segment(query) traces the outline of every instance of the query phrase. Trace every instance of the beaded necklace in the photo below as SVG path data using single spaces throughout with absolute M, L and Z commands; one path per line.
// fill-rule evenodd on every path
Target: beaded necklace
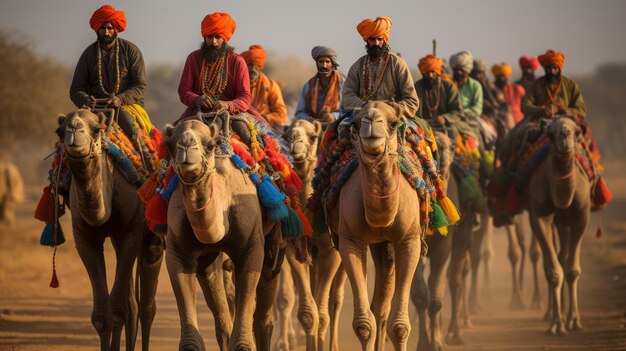
M 228 80 L 229 59 L 232 52 L 228 51 L 227 53 L 215 62 L 209 62 L 205 59 L 203 59 L 201 74 L 201 81 L 200 81 L 202 93 L 214 101 L 217 101 L 223 92 L 227 84 Z
M 101 47 L 99 41 L 97 43 L 97 57 L 98 75 L 98 79 L 99 87 L 104 94 L 110 97 L 116 96 L 114 95 L 118 93 L 120 87 L 121 81 L 121 72 L 119 56 L 119 42 L 117 39 L 114 44 L 115 56 L 116 82 L 112 92 L 109 92 L 104 86 L 102 63 L 102 58 Z
M 432 94 L 428 88 L 424 86 L 424 90 L 426 95 L 426 103 L 429 113 L 429 118 L 436 118 L 440 103 L 440 92 L 441 82 L 439 78 L 437 80 L 437 84 Z M 433 100 L 434 95 L 434 102 Z
M 558 84 L 553 90 L 547 79 L 546 78 L 545 83 L 546 89 L 549 101 L 552 103 L 556 102 L 555 101 L 555 97 L 560 93 L 562 83 L 560 78 Z
M 387 67 L 391 56 L 387 50 L 384 61 L 384 65 L 380 76 L 377 82 L 374 85 L 373 78 L 377 67 L 372 63 L 369 55 L 366 57 L 362 66 L 361 75 L 361 81 L 363 82 L 361 92 L 361 99 L 366 102 L 370 100 L 377 92 L 381 85 L 384 78 Z M 378 66 L 381 64 L 379 62 Z

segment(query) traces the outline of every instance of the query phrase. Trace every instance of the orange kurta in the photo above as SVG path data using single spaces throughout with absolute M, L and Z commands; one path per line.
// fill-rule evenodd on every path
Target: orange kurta
M 252 97 L 251 104 L 255 110 L 269 121 L 272 126 L 283 125 L 287 123 L 287 109 L 283 99 L 282 93 L 279 84 L 270 79 L 262 72 L 256 81 L 251 82 L 251 91 Z

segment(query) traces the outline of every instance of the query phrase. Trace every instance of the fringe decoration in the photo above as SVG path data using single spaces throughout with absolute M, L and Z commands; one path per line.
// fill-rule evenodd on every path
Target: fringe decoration
M 145 205 L 147 205 L 156 193 L 156 189 L 158 188 L 160 182 L 158 178 L 160 173 L 152 173 L 141 186 L 137 189 L 137 193 L 140 198 Z
M 286 219 L 281 222 L 282 234 L 283 238 L 294 237 L 298 237 L 304 235 L 304 228 L 302 223 L 299 217 L 296 212 L 292 209 L 288 207 L 288 215 Z
M 445 215 L 450 225 L 456 224 L 460 219 L 460 214 L 457 208 L 448 196 L 444 196 L 443 198 L 438 199 L 438 203 Z
M 446 216 L 443 210 L 436 201 L 432 198 L 431 203 L 432 210 L 429 214 L 431 227 L 436 229 L 442 236 L 447 236 L 448 232 L 448 228 L 447 227 L 449 224 L 446 218 Z
M 612 199 L 612 194 L 603 178 L 600 178 L 597 183 L 595 187 L 595 192 L 593 200 L 594 205 L 600 208 L 607 205 Z
M 300 208 L 299 207 L 295 209 L 295 211 L 301 222 L 303 226 L 303 234 L 310 236 L 313 233 L 313 229 L 307 218 Z
M 40 245 L 54 247 L 63 244 L 65 240 L 64 234 L 60 222 L 56 221 L 56 234 L 55 231 L 55 226 L 54 222 L 46 224 L 40 238 Z
M 522 198 L 518 191 L 515 187 L 510 187 L 505 200 L 505 204 L 507 211 L 511 214 L 517 214 L 523 211 L 523 205 Z
M 461 179 L 459 186 L 459 194 L 461 198 L 463 198 L 462 202 L 465 202 L 473 204 L 475 209 L 480 211 L 480 210 L 484 209 L 485 203 L 485 199 L 479 184 L 475 176 L 469 174 Z
M 49 186 L 44 187 L 42 195 L 37 206 L 34 214 L 34 218 L 47 223 L 54 223 L 55 219 L 55 204 L 54 195 L 52 192 L 51 185 L 47 185 Z

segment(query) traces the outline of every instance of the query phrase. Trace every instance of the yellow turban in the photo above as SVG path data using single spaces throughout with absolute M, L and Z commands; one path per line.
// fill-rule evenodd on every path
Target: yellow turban
M 357 25 L 357 30 L 362 37 L 365 42 L 370 38 L 375 37 L 383 37 L 386 43 L 389 39 L 389 33 L 392 26 L 392 22 L 390 18 L 386 16 L 380 16 L 373 20 L 369 19 L 365 19 Z
M 542 66 L 543 67 L 547 67 L 553 65 L 555 65 L 559 67 L 559 69 L 562 69 L 565 61 L 565 55 L 561 52 L 554 51 L 552 50 L 548 50 L 545 54 L 541 55 L 538 57 L 539 61 Z
M 431 54 L 419 59 L 418 67 L 421 74 L 424 75 L 430 72 L 435 72 L 439 75 L 441 75 L 443 63 L 442 59 Z
M 510 77 L 512 73 L 512 68 L 509 64 L 505 63 L 500 63 L 502 64 L 494 64 L 492 67 L 492 72 L 495 77 Z

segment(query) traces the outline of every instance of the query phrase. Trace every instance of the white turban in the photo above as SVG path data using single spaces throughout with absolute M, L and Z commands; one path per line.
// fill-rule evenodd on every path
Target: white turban
M 488 69 L 488 65 L 487 65 L 486 61 L 485 61 L 481 59 L 475 59 L 474 61 L 474 65 L 473 69 L 474 69 L 481 72 L 487 73 Z
M 317 60 L 321 57 L 328 57 L 331 61 L 334 67 L 338 67 L 339 65 L 337 61 L 337 55 L 336 51 L 331 48 L 323 46 L 316 46 L 312 49 L 311 54 L 313 59 L 317 62 Z
M 450 57 L 450 65 L 452 69 L 459 68 L 465 72 L 469 74 L 473 67 L 473 55 L 468 51 L 461 51 L 461 52 L 454 54 Z

